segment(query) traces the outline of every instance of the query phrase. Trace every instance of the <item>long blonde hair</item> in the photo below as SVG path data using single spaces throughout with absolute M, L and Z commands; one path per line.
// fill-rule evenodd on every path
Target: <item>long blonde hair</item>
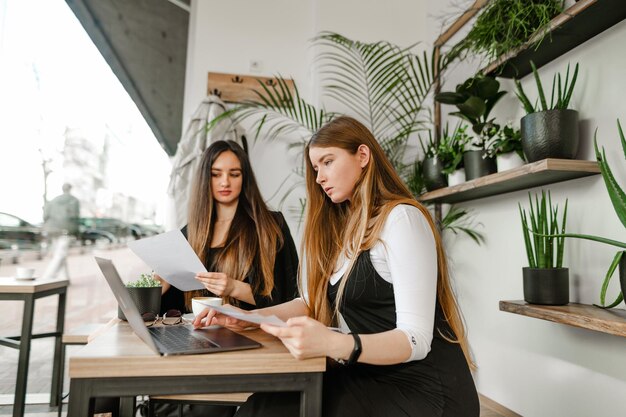
M 188 227 L 188 241 L 202 262 L 206 265 L 207 257 L 216 219 L 215 204 L 211 187 L 211 169 L 216 159 L 224 152 L 229 151 L 235 154 L 241 165 L 243 181 L 236 212 L 226 237 L 226 244 L 216 260 L 217 272 L 224 272 L 231 278 L 241 281 L 254 269 L 255 278 L 250 283 L 253 293 L 270 297 L 274 284 L 274 266 L 277 250 L 282 246 L 284 241 L 280 227 L 263 200 L 246 153 L 235 141 L 215 141 L 204 153 L 194 180 L 189 206 Z M 198 292 L 185 292 L 185 305 L 189 307 L 192 299 Z M 236 300 L 228 297 L 223 301 L 238 304 Z
M 449 341 L 460 345 L 469 364 L 473 367 L 463 321 L 450 282 L 446 258 L 440 234 L 428 210 L 415 200 L 390 163 L 383 150 L 370 131 L 361 123 L 351 117 L 340 117 L 328 123 L 315 133 L 306 147 L 305 157 L 309 155 L 309 149 L 313 147 L 337 147 L 355 155 L 360 145 L 366 145 L 370 150 L 370 159 L 355 186 L 350 202 L 333 203 L 316 182 L 316 174 L 310 161 L 306 163 L 307 206 L 303 242 L 303 253 L 307 253 L 302 268 L 306 268 L 309 307 L 312 317 L 329 326 L 336 320 L 348 277 L 358 254 L 371 248 L 376 244 L 388 215 L 396 205 L 405 204 L 416 207 L 426 218 L 435 238 L 438 270 L 437 285 L 437 297 L 445 318 L 454 335 L 441 334 Z M 332 309 L 327 297 L 329 281 L 342 250 L 352 260 L 340 284 L 334 310 Z

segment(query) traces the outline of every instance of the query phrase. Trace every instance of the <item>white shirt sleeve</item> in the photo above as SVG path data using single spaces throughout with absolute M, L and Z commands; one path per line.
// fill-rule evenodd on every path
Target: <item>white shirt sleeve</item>
M 412 350 L 409 361 L 424 359 L 430 351 L 433 334 L 437 285 L 437 254 L 435 240 L 430 226 L 424 215 L 415 207 L 408 205 L 398 205 L 389 214 L 380 236 L 381 241 L 371 249 L 370 254 L 373 266 L 382 278 L 393 284 L 396 309 L 396 327 L 405 333 Z

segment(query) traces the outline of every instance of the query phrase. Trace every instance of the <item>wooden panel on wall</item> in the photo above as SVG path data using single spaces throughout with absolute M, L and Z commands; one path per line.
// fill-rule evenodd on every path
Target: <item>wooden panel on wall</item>
M 259 98 L 254 91 L 265 92 L 259 82 L 260 81 L 270 87 L 275 84 L 278 89 L 278 80 L 274 78 L 249 75 L 210 72 L 208 73 L 207 94 L 217 94 L 223 101 L 233 103 L 242 102 L 248 100 L 255 100 Z M 291 93 L 294 94 L 294 84 L 292 79 L 285 79 Z

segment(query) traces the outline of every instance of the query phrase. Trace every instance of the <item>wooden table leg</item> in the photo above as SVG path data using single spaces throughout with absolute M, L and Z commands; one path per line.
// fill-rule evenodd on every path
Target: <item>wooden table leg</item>
M 91 395 L 92 391 L 91 386 L 92 382 L 87 380 L 75 379 L 71 379 L 70 384 L 70 391 L 67 417 L 84 417 L 93 415 L 93 402 L 91 399 Z
M 133 417 L 134 415 L 136 403 L 136 397 L 120 397 L 120 406 L 119 413 L 120 417 Z
M 300 417 L 322 417 L 322 385 L 323 373 L 317 373 L 310 375 L 311 381 L 301 393 L 300 412 Z

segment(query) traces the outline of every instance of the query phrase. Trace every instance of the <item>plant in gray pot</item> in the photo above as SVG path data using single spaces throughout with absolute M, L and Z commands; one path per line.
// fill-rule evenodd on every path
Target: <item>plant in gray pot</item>
M 127 289 L 140 314 L 151 312 L 152 313 L 159 314 L 161 305 L 161 283 L 154 278 L 152 274 L 142 274 L 138 280 L 126 284 Z M 124 313 L 118 306 L 118 318 L 122 320 L 126 320 Z
M 578 152 L 579 143 L 578 112 L 568 108 L 577 78 L 579 66 L 577 62 L 572 77 L 570 81 L 570 69 L 568 63 L 564 83 L 560 73 L 555 74 L 552 81 L 552 87 L 550 105 L 548 105 L 542 84 L 535 65 L 531 61 L 531 65 L 539 96 L 538 100 L 539 104 L 533 105 L 524 91 L 519 80 L 515 80 L 517 96 L 521 102 L 527 114 L 521 120 L 522 145 L 527 161 L 532 162 L 548 158 L 574 159 Z
M 527 303 L 549 305 L 566 305 L 569 301 L 569 269 L 562 267 L 564 251 L 565 238 L 552 236 L 565 233 L 567 210 L 567 199 L 560 223 L 558 205 L 552 205 L 550 194 L 542 190 L 541 200 L 536 194 L 534 204 L 529 192 L 530 209 L 528 213 L 519 205 L 520 214 L 525 245 L 529 266 L 523 268 L 523 281 L 524 299 Z
M 428 133 L 429 139 L 426 141 L 419 135 L 419 141 L 422 148 L 424 157 L 421 166 L 423 179 L 426 190 L 431 191 L 442 188 L 447 187 L 447 179 L 443 171 L 444 166 L 439 154 L 439 145 L 433 137 L 432 133 L 429 129 Z
M 499 130 L 500 126 L 494 123 L 494 118 L 489 119 L 489 115 L 495 105 L 507 92 L 500 90 L 500 84 L 495 78 L 479 74 L 468 79 L 464 83 L 457 85 L 454 92 L 442 92 L 434 96 L 440 103 L 455 105 L 459 111 L 450 113 L 471 123 L 472 129 L 476 136 L 472 143 L 474 150 L 465 151 L 464 162 L 467 181 L 476 178 L 492 173 L 495 173 L 497 169 L 495 159 L 487 153 L 490 143 Z

